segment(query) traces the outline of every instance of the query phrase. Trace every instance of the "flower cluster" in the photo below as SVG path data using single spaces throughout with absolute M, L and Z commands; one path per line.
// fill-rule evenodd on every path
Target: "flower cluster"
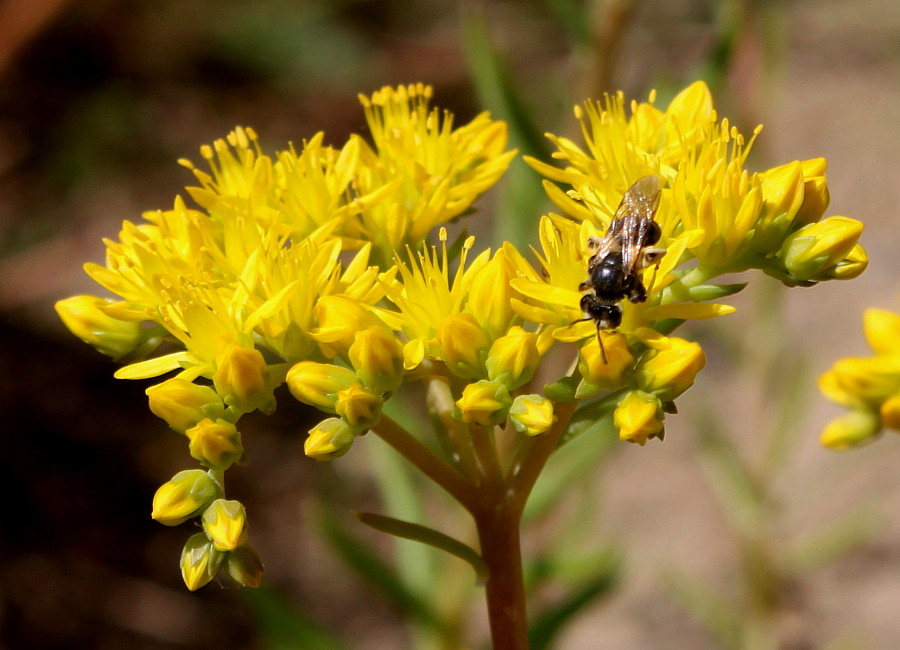
M 864 329 L 866 338 L 875 355 L 863 358 L 847 358 L 839 360 L 819 378 L 819 386 L 824 395 L 833 401 L 851 409 L 848 413 L 830 422 L 821 434 L 821 444 L 834 449 L 845 449 L 870 440 L 886 428 L 900 432 L 900 315 L 886 310 L 870 309 L 864 313 Z
M 241 416 L 257 410 L 270 414 L 275 409 L 275 390 L 286 382 L 297 398 L 336 416 L 313 429 L 306 445 L 307 454 L 323 460 L 346 451 L 352 438 L 378 421 L 382 401 L 403 379 L 402 348 L 394 334 L 370 308 L 396 287 L 395 251 L 420 247 L 431 228 L 462 215 L 504 172 L 516 151 L 506 151 L 506 125 L 483 114 L 457 128 L 451 114 L 430 107 L 432 89 L 421 84 L 380 90 L 362 100 L 373 143 L 353 134 L 340 149 L 325 145 L 323 133 L 275 155 L 264 153 L 253 130 L 241 128 L 201 150 L 208 172 L 184 160 L 200 185 L 186 188 L 199 210 L 178 197 L 172 209 L 145 213 L 143 223 L 125 222 L 117 241 L 107 240 L 106 265 L 86 264 L 87 274 L 117 298 L 78 296 L 57 302 L 56 309 L 71 331 L 106 354 L 128 364 L 115 374 L 122 379 L 146 379 L 174 372 L 174 376 L 147 389 L 151 410 L 187 439 L 190 455 L 207 469 L 182 472 L 160 488 L 154 499 L 153 517 L 168 526 L 199 517 L 204 528 L 186 544 L 181 565 L 186 585 L 195 590 L 224 570 L 242 585 L 258 585 L 263 565 L 247 541 L 246 513 L 239 502 L 224 500 L 224 471 L 246 457 L 238 426 Z M 154 356 L 164 343 L 171 352 Z
M 529 158 L 529 163 L 548 178 L 547 193 L 567 216 L 543 216 L 535 264 L 509 243 L 477 252 L 472 236 L 450 246 L 444 223 L 461 216 L 503 173 L 515 152 L 506 150 L 506 126 L 483 114 L 455 129 L 450 115 L 429 107 L 431 89 L 420 85 L 382 90 L 362 99 L 373 142 L 354 135 L 339 149 L 325 146 L 322 134 L 274 156 L 264 154 L 252 130 L 241 129 L 201 151 L 210 171 L 193 170 L 200 186 L 187 188 L 198 210 L 177 199 L 172 210 L 148 213 L 140 226 L 126 221 L 118 241 L 108 241 L 106 266 L 87 264 L 87 273 L 118 299 L 78 296 L 56 304 L 63 321 L 77 336 L 127 365 L 116 373 L 119 378 L 142 379 L 175 374 L 147 390 L 151 410 L 187 439 L 190 455 L 206 468 L 180 472 L 156 493 L 152 517 L 170 526 L 198 517 L 203 527 L 185 546 L 181 570 L 191 590 L 225 573 L 244 586 L 258 584 L 263 565 L 247 541 L 246 513 L 239 502 L 225 499 L 223 472 L 245 459 L 238 419 L 255 410 L 269 414 L 275 407 L 275 391 L 284 383 L 296 399 L 326 414 L 305 439 L 305 454 L 322 461 L 340 457 L 368 430 L 384 439 L 482 520 L 496 509 L 484 499 L 503 499 L 517 518 L 544 462 L 563 436 L 578 402 L 590 399 L 606 405 L 622 439 L 637 443 L 664 436 L 664 418 L 706 363 L 700 344 L 669 335 L 684 320 L 709 318 L 733 312 L 729 305 L 711 303 L 743 287 L 712 282 L 719 275 L 758 268 L 792 286 L 855 276 L 866 266 L 865 252 L 857 243 L 861 224 L 845 217 L 822 218 L 828 202 L 824 160 L 796 162 L 753 175 L 743 168 L 752 143 L 715 115 L 707 86 L 697 83 L 678 95 L 664 112 L 650 103 L 632 104 L 629 117 L 621 94 L 578 108 L 588 151 L 553 135 L 562 169 Z M 607 332 L 582 319 L 579 286 L 586 277 L 589 238 L 603 236 L 623 194 L 635 179 L 658 173 L 664 185 L 656 217 L 665 254 L 656 266 L 643 271 L 646 302 L 623 301 L 622 326 Z M 412 382 L 421 382 L 444 457 L 439 455 L 388 417 L 383 408 Z M 175 351 L 152 356 L 164 341 Z M 551 351 L 565 361 L 541 364 Z
M 624 389 L 614 416 L 622 438 L 643 444 L 650 437 L 663 435 L 662 417 L 706 362 L 698 344 L 663 336 L 685 320 L 710 318 L 734 311 L 729 305 L 710 303 L 743 289 L 743 284 L 718 284 L 716 277 L 757 268 L 791 286 L 808 286 L 823 280 L 854 278 L 864 270 L 868 259 L 858 240 L 863 224 L 844 216 L 823 217 L 829 201 L 824 159 L 797 161 L 752 174 L 744 166 L 760 127 L 748 141 L 727 119 L 718 120 L 707 85 L 697 81 L 676 96 L 664 111 L 654 105 L 654 94 L 647 103 L 632 102 L 628 112 L 622 93 L 576 107 L 587 150 L 565 138 L 549 136 L 558 149 L 554 157 L 565 165 L 561 168 L 527 157 L 527 162 L 548 179 L 544 183 L 549 197 L 569 219 L 550 214 L 541 222 L 542 268 L 526 272 L 512 284 L 530 300 L 516 308 L 527 320 L 557 327 L 554 336 L 562 341 L 581 341 L 577 398 L 604 390 Z M 565 327 L 580 317 L 578 283 L 584 279 L 589 237 L 604 235 L 626 190 L 637 179 L 655 173 L 665 181 L 655 219 L 661 230 L 659 246 L 667 250 L 658 267 L 645 272 L 648 300 L 638 303 L 623 301 L 623 322 L 616 332 L 601 332 L 609 363 L 601 361 L 591 322 Z

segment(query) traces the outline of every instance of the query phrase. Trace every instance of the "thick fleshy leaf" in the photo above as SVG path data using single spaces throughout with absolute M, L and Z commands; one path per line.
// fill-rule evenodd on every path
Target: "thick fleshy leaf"
M 356 512 L 355 515 L 360 522 L 374 529 L 402 538 L 420 542 L 451 554 L 469 563 L 475 571 L 477 584 L 482 585 L 486 582 L 488 574 L 488 568 L 479 554 L 469 546 L 455 539 L 428 527 L 373 513 Z

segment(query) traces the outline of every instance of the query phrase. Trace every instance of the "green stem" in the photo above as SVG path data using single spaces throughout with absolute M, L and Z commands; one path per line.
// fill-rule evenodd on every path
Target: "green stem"
M 424 474 L 446 491 L 468 510 L 472 512 L 479 507 L 481 496 L 475 487 L 460 473 L 436 455 L 415 437 L 383 413 L 381 421 L 371 430 L 400 453 Z

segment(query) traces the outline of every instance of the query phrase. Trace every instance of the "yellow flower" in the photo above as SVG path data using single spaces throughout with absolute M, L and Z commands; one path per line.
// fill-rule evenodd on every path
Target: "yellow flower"
M 561 210 L 579 220 L 593 220 L 596 226 L 605 226 L 627 187 L 623 181 L 662 172 L 668 177 L 707 135 L 706 131 L 716 120 L 709 89 L 701 82 L 696 82 L 677 95 L 664 112 L 654 107 L 655 91 L 647 103 L 631 102 L 631 116 L 626 115 L 624 94 L 608 95 L 599 101 L 587 101 L 584 107 L 576 107 L 575 114 L 581 125 L 588 152 L 584 151 L 569 139 L 549 135 L 559 151 L 553 156 L 567 164 L 562 170 L 528 157 L 525 161 L 550 180 L 567 184 L 579 191 L 586 184 L 592 185 L 598 196 L 603 198 L 602 211 L 607 215 L 604 222 L 598 220 L 598 213 L 590 210 L 552 184 L 545 184 L 549 196 Z
M 349 360 L 356 373 L 368 390 L 381 395 L 395 391 L 403 382 L 403 346 L 391 330 L 381 323 L 359 331 L 348 351 Z
M 360 384 L 354 384 L 339 392 L 335 404 L 335 413 L 356 429 L 367 429 L 376 425 L 380 418 L 383 401 L 381 397 Z
M 619 439 L 643 445 L 651 438 L 657 437 L 661 439 L 664 437 L 663 412 L 661 401 L 656 397 L 642 391 L 629 391 L 619 403 L 614 413 L 614 422 L 619 431 Z
M 482 267 L 473 274 L 467 300 L 469 310 L 490 338 L 495 339 L 505 334 L 513 323 L 517 322 L 517 318 L 510 301 L 518 296 L 509 283 L 516 275 L 516 269 L 508 254 L 509 246 L 504 246 Z
M 635 359 L 628 347 L 626 337 L 618 333 L 607 333 L 602 331 L 597 335 L 603 338 L 603 354 L 596 336 L 592 337 L 580 346 L 578 367 L 582 380 L 576 392 L 576 398 L 586 398 L 602 390 L 615 390 L 623 386 L 629 373 L 632 371 Z
M 441 359 L 442 355 L 437 335 L 438 330 L 448 317 L 463 313 L 473 276 L 489 259 L 490 251 L 486 250 L 467 266 L 468 254 L 474 244 L 474 237 L 469 237 L 463 244 L 457 270 L 451 280 L 446 245 L 447 233 L 442 228 L 440 234 L 441 245 L 440 254 L 436 248 L 422 250 L 410 264 L 397 258 L 399 283 L 384 286 L 387 298 L 396 306 L 397 311 L 387 310 L 380 311 L 379 315 L 392 329 L 402 332 L 410 343 L 405 351 L 405 368 L 412 369 L 421 360 L 409 355 L 409 351 L 419 348 L 424 358 Z
M 360 301 L 337 295 L 324 295 L 315 302 L 315 316 L 318 326 L 312 334 L 329 359 L 339 355 L 344 355 L 353 343 L 358 332 L 366 328 L 382 324 L 379 318 L 367 308 Z
M 705 366 L 706 358 L 700 344 L 675 337 L 644 337 L 644 342 L 654 350 L 641 363 L 637 371 L 637 383 L 643 391 L 657 396 L 663 402 L 671 402 L 691 386 L 700 370 Z
M 453 115 L 430 107 L 432 88 L 422 84 L 395 87 L 385 87 L 369 96 L 360 96 L 374 144 L 374 150 L 355 135 L 351 140 L 359 146 L 360 170 L 356 179 L 356 188 L 363 193 L 372 193 L 381 189 L 391 193 L 391 201 L 363 203 L 357 218 L 347 222 L 348 237 L 374 242 L 387 260 L 407 247 L 417 248 L 432 229 L 463 214 L 480 194 L 494 184 L 505 171 L 516 152 L 506 151 L 507 127 L 505 123 L 491 120 L 486 112 L 476 116 L 469 124 L 453 129 Z
M 464 423 L 487 427 L 499 424 L 505 420 L 513 401 L 505 384 L 483 380 L 465 386 L 461 397 L 456 403 L 459 413 L 459 419 Z
M 801 282 L 815 281 L 849 256 L 856 246 L 863 227 L 862 222 L 846 217 L 832 216 L 823 221 L 805 226 L 789 237 L 782 247 L 781 253 L 785 267 L 792 277 Z
M 586 278 L 589 253 L 587 246 L 588 237 L 597 232 L 588 224 L 579 225 L 567 220 L 554 216 L 542 218 L 540 227 L 542 252 L 539 256 L 541 271 L 534 270 L 521 256 L 514 258 L 520 276 L 510 282 L 512 286 L 529 301 L 512 300 L 513 309 L 524 319 L 535 323 L 561 326 L 552 333 L 561 341 L 575 341 L 596 335 L 596 325 L 590 321 L 576 322 L 583 319 L 580 303 L 583 292 L 578 291 L 579 284 Z M 702 319 L 720 316 L 735 311 L 731 306 L 682 301 L 683 296 L 691 299 L 689 292 L 681 289 L 677 292 L 666 290 L 675 278 L 673 271 L 695 235 L 686 232 L 670 242 L 657 270 L 648 272 L 651 277 L 655 275 L 654 282 L 647 282 L 648 298 L 645 303 L 634 303 L 622 298 L 623 319 L 618 331 L 628 333 L 666 319 Z
M 219 470 L 224 470 L 234 463 L 240 461 L 244 452 L 240 435 L 234 424 L 221 419 L 215 420 L 207 418 L 202 420 L 195 426 L 185 432 L 190 442 L 189 448 L 192 457 L 209 467 Z
M 488 334 L 471 313 L 459 313 L 448 315 L 436 330 L 436 340 L 440 348 L 440 354 L 449 371 L 460 378 L 469 379 L 481 379 L 486 378 L 485 359 L 492 342 Z
M 558 420 L 553 411 L 553 402 L 539 395 L 518 395 L 509 410 L 509 419 L 518 432 L 531 436 L 539 435 L 547 431 Z
M 207 473 L 201 470 L 187 470 L 178 473 L 168 482 L 160 487 L 154 495 L 152 517 L 156 521 L 168 526 L 176 526 L 190 518 L 198 515 L 215 499 L 221 494 L 221 488 Z
M 509 390 L 514 390 L 531 380 L 541 360 L 541 356 L 538 346 L 538 336 L 534 333 L 526 331 L 518 326 L 513 326 L 506 335 L 495 340 L 488 353 L 486 363 L 489 381 L 500 381 L 506 384 Z
M 850 413 L 829 423 L 822 434 L 822 444 L 834 448 L 848 447 L 871 438 L 883 427 L 900 430 L 900 315 L 883 309 L 867 309 L 864 315 L 864 328 L 867 341 L 875 353 L 874 357 L 860 358 L 856 357 L 840 359 L 818 379 L 820 389 L 829 399 L 852 409 Z
M 867 411 L 852 411 L 847 414 L 830 422 L 823 431 L 820 439 L 822 445 L 834 449 L 845 449 L 858 445 L 871 439 L 879 432 L 879 421 L 876 415 Z
M 220 396 L 211 387 L 198 385 L 180 378 L 173 378 L 150 387 L 145 391 L 149 399 L 149 409 L 156 415 L 167 422 L 174 430 L 183 433 L 205 418 L 218 418 L 224 416 L 225 406 Z
M 256 349 L 230 345 L 216 356 L 217 368 L 213 376 L 215 388 L 226 404 L 244 412 L 249 412 L 258 409 L 268 414 L 274 411 L 275 401 L 267 364 L 262 354 Z
M 248 527 L 245 507 L 239 502 L 232 500 L 216 499 L 204 512 L 202 518 L 203 529 L 217 551 L 232 551 L 245 544 L 248 536 Z
M 341 418 L 327 418 L 310 430 L 304 446 L 304 451 L 306 455 L 318 461 L 330 461 L 347 453 L 358 434 L 358 430 L 352 427 Z
M 206 160 L 211 173 L 204 172 L 185 159 L 180 163 L 192 170 L 201 186 L 188 188 L 191 197 L 213 217 L 227 223 L 245 219 L 259 228 L 275 228 L 295 240 L 303 239 L 318 228 L 343 218 L 348 209 L 346 196 L 358 162 L 358 146 L 351 142 L 341 151 L 323 145 L 324 133 L 318 133 L 304 143 L 299 153 L 293 148 L 271 156 L 263 153 L 253 129 L 238 127 L 225 138 L 201 148 L 201 156 Z
M 189 538 L 183 549 L 180 563 L 183 580 L 190 591 L 195 591 L 209 583 L 218 573 L 227 554 L 215 549 L 212 541 L 203 533 L 197 533 Z
M 287 373 L 286 380 L 288 387 L 295 398 L 302 402 L 313 406 L 328 413 L 334 413 L 339 392 L 359 383 L 359 378 L 352 370 L 339 366 L 309 361 L 303 361 L 293 366 Z
M 143 341 L 143 329 L 140 322 L 123 320 L 111 316 L 104 310 L 115 302 L 87 295 L 81 295 L 58 301 L 55 305 L 55 309 L 67 328 L 79 338 L 102 353 L 115 359 L 120 359 L 132 353 Z

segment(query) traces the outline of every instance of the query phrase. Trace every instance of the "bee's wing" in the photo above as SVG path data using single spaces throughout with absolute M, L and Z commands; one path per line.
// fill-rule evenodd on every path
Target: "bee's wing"
M 641 178 L 633 184 L 625 194 L 616 212 L 614 219 L 604 240 L 613 237 L 622 244 L 623 266 L 629 273 L 633 271 L 641 250 L 646 244 L 647 234 L 652 226 L 654 216 L 658 208 L 662 186 L 662 179 L 657 175 L 650 175 Z

